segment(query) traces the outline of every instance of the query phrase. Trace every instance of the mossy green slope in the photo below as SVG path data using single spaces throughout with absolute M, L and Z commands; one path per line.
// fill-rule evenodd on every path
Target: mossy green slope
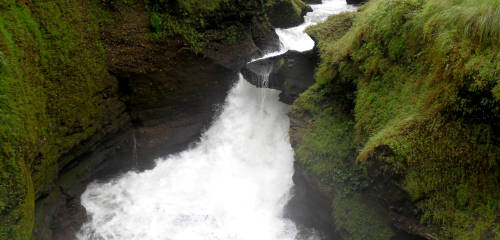
M 102 129 L 107 119 L 112 118 L 122 111 L 123 106 L 118 102 L 111 102 L 104 100 L 117 92 L 117 82 L 106 70 L 103 47 L 99 44 L 99 36 L 92 3 L 88 1 L 73 1 L 59 0 L 53 1 L 35 0 L 25 1 L 3 0 L 0 4 L 0 140 L 0 239 L 29 239 L 32 231 L 35 198 L 49 189 L 60 168 L 68 162 L 57 161 L 67 152 Z
M 237 33 L 248 27 L 250 19 L 255 16 L 260 16 L 259 21 L 263 24 L 267 23 L 268 17 L 274 25 L 276 22 L 280 27 L 284 24 L 291 25 L 299 24 L 303 19 L 307 5 L 301 0 L 197 0 L 175 1 L 147 0 L 146 2 L 148 9 L 151 14 L 151 25 L 154 31 L 154 37 L 164 37 L 179 36 L 196 52 L 200 52 L 207 40 L 205 29 L 222 30 L 226 36 L 228 42 L 232 43 L 238 39 Z
M 359 171 L 352 171 L 362 167 L 370 173 L 375 169 L 383 174 L 399 176 L 399 182 L 418 208 L 416 214 L 441 237 L 457 239 L 495 239 L 500 237 L 500 182 L 500 100 L 498 91 L 500 83 L 500 0 L 467 0 L 373 0 L 366 5 L 355 19 L 352 28 L 339 38 L 331 29 L 350 18 L 334 17 L 308 31 L 319 41 L 321 62 L 316 75 L 317 83 L 294 103 L 294 116 L 309 116 L 310 122 L 297 147 L 297 157 L 327 186 L 338 186 L 339 180 L 344 189 L 339 190 L 355 202 L 359 193 L 369 191 L 371 178 Z M 364 226 L 354 226 L 347 223 L 347 230 L 354 234 Z M 321 124 L 325 121 L 334 122 L 329 124 Z M 348 187 L 354 182 L 357 187 Z

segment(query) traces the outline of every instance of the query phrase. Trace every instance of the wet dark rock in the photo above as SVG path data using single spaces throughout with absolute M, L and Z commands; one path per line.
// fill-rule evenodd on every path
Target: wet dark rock
M 266 12 L 270 20 L 272 25 L 277 28 L 287 28 L 295 26 L 300 24 L 304 22 L 304 17 L 306 13 L 312 11 L 311 7 L 306 5 L 302 0 L 276 0 L 271 6 L 267 7 Z
M 347 4 L 358 5 L 364 4 L 364 3 L 368 1 L 369 0 L 346 0 Z
M 420 223 L 416 214 L 415 204 L 407 193 L 401 188 L 399 183 L 401 179 L 400 175 L 386 171 L 387 168 L 382 161 L 371 159 L 372 164 L 367 166 L 367 173 L 371 180 L 369 186 L 352 192 L 343 198 L 339 198 L 339 193 L 343 187 L 334 183 L 329 190 L 319 188 L 320 184 L 316 176 L 299 161 L 295 161 L 295 169 L 294 182 L 297 188 L 312 189 L 318 189 L 314 191 L 309 190 L 308 197 L 320 195 L 327 199 L 328 204 L 314 203 L 318 208 L 330 213 L 335 205 L 345 208 L 344 211 L 340 211 L 341 214 L 349 214 L 342 216 L 332 214 L 330 215 L 332 223 L 337 229 L 334 233 L 345 239 L 371 239 L 369 238 L 362 238 L 363 234 L 353 232 L 343 227 L 341 223 L 348 217 L 354 218 L 361 215 L 371 219 L 369 224 L 376 226 L 380 224 L 386 225 L 392 233 L 391 240 L 414 240 L 437 239 L 428 228 Z M 290 143 L 295 150 L 299 147 L 303 137 L 310 127 L 310 125 L 314 120 L 312 115 L 306 114 L 299 116 L 292 113 L 290 116 Z M 376 150 L 376 155 L 389 155 L 393 154 L 390 148 L 383 147 Z M 355 204 L 357 200 L 352 197 L 356 194 L 360 196 L 360 204 Z M 368 212 L 367 209 L 373 210 L 379 218 L 373 218 L 373 213 Z M 345 204 L 339 204 L 339 202 L 347 202 L 353 204 L 352 208 Z M 360 223 L 356 225 L 362 228 L 367 226 Z M 304 180 L 301 182 L 296 180 L 299 178 Z M 300 195 L 296 194 L 296 198 L 300 199 Z M 347 160 L 345 161 L 352 161 L 355 159 Z M 319 206 L 328 206 L 328 208 Z M 377 231 L 377 227 L 373 229 Z
M 242 73 L 247 80 L 255 86 L 262 87 L 262 82 L 268 79 L 268 83 L 267 87 L 274 89 L 281 90 L 280 101 L 290 104 L 305 90 L 314 83 L 314 70 L 318 61 L 316 51 L 312 50 L 305 52 L 289 51 L 282 55 L 257 61 L 247 64 L 245 68 L 242 69 Z
M 131 101 L 132 117 L 138 127 L 136 132 L 139 155 L 151 158 L 163 156 L 168 152 L 184 150 L 189 143 L 198 138 L 200 134 L 210 123 L 218 112 L 230 88 L 237 79 L 237 72 L 226 68 L 208 59 L 194 56 L 184 56 L 185 61 L 178 62 L 178 70 L 158 73 L 133 76 L 134 88 L 138 90 L 136 96 L 140 101 Z M 157 88 L 163 84 L 170 87 L 172 82 L 176 83 L 175 90 L 163 96 L 162 91 L 168 91 L 168 87 Z M 149 101 L 141 101 L 151 96 Z M 152 91 L 154 95 L 148 95 Z M 160 99 L 154 96 L 162 96 Z
M 322 2 L 322 0 L 302 0 L 306 3 L 311 4 L 321 4 Z
M 252 31 L 247 30 L 239 33 L 240 39 L 233 43 L 229 43 L 223 40 L 219 41 L 211 41 L 205 45 L 202 52 L 204 56 L 212 60 L 216 63 L 227 68 L 236 70 L 240 68 L 245 65 L 248 61 L 257 56 L 261 55 L 261 50 L 255 43 L 252 35 Z M 267 41 L 272 39 L 268 38 L 269 39 L 262 39 Z M 210 34 L 206 33 L 207 37 Z
M 141 170 L 152 168 L 156 158 L 181 151 L 197 140 L 203 131 L 218 113 L 218 107 L 224 102 L 227 92 L 237 78 L 237 72 L 229 62 L 237 62 L 244 63 L 250 56 L 236 53 L 247 52 L 255 55 L 258 49 L 253 43 L 250 33 L 244 41 L 235 44 L 232 55 L 217 55 L 207 56 L 196 54 L 185 48 L 174 39 L 156 40 L 146 37 L 149 30 L 149 22 L 147 16 L 142 15 L 136 8 L 129 13 L 123 12 L 116 21 L 124 23 L 103 30 L 103 40 L 106 44 L 109 70 L 119 82 L 119 94 L 110 99 L 120 102 L 111 106 L 121 107 L 121 116 L 109 115 L 110 125 L 63 156 L 60 162 L 64 165 L 54 186 L 36 201 L 35 224 L 33 234 L 37 240 L 73 240 L 76 233 L 86 219 L 85 209 L 81 206 L 80 197 L 88 184 L 94 181 L 105 181 L 118 176 L 132 169 Z
M 133 169 L 140 171 L 154 167 L 154 159 L 184 150 L 197 141 L 204 130 L 216 116 L 230 88 L 237 79 L 239 69 L 251 58 L 258 56 L 264 51 L 271 51 L 279 48 L 279 40 L 268 21 L 255 17 L 247 30 L 242 32 L 242 38 L 232 44 L 226 44 L 221 41 L 212 41 L 201 54 L 196 54 L 176 38 L 156 39 L 149 38 L 149 19 L 140 3 L 137 7 L 122 11 L 114 17 L 114 23 L 102 27 L 102 38 L 106 49 L 108 69 L 119 82 L 118 93 L 111 99 L 121 104 L 110 104 L 110 107 L 120 108 L 120 116 L 109 115 L 109 126 L 62 157 L 61 161 L 65 166 L 59 172 L 59 176 L 51 190 L 44 193 L 36 202 L 35 224 L 33 234 L 37 240 L 73 240 L 76 233 L 88 217 L 80 201 L 80 197 L 90 182 L 97 181 L 107 181 Z
M 135 169 L 140 171 L 154 167 L 154 160 L 185 149 L 199 138 L 204 129 L 208 126 L 218 112 L 218 108 L 224 101 L 227 92 L 237 78 L 237 72 L 224 67 L 206 58 L 202 58 L 189 54 L 182 57 L 185 61 L 178 61 L 179 70 L 167 72 L 137 73 L 119 76 L 120 81 L 124 82 L 131 88 L 127 102 L 134 125 L 129 121 L 128 127 L 124 128 L 116 134 L 107 137 L 105 141 L 94 142 L 92 147 L 84 149 L 88 152 L 72 161 L 63 169 L 56 183 L 57 187 L 36 202 L 36 219 L 34 233 L 39 240 L 66 240 L 73 239 L 85 219 L 85 211 L 80 204 L 80 197 L 88 184 L 93 181 L 104 181 L 117 176 L 131 169 Z M 174 91 L 164 86 L 172 86 L 172 82 L 176 83 Z M 162 91 L 170 91 L 163 98 Z
M 88 184 L 95 179 L 99 179 L 111 172 L 117 173 L 133 165 L 132 157 L 133 145 L 131 130 L 124 130 L 124 132 L 108 137 L 108 139 L 95 146 L 92 151 L 78 158 L 63 170 L 55 183 L 56 187 L 46 195 L 36 201 L 35 223 L 33 234 L 37 239 L 50 240 L 66 240 L 73 239 L 80 226 L 87 218 L 85 210 L 80 202 L 80 197 Z
M 260 17 L 256 17 L 252 18 L 251 30 L 254 43 L 263 53 L 277 51 L 280 49 L 280 41 L 278 36 L 269 22 L 264 17 L 258 16 Z
M 340 239 L 340 235 L 336 232 L 331 211 L 330 197 L 325 195 L 312 181 L 305 172 L 301 165 L 295 162 L 294 167 L 295 171 L 293 177 L 294 186 L 292 190 L 293 196 L 287 204 L 285 208 L 285 216 L 295 222 L 300 232 L 299 235 L 306 235 L 310 233 L 312 229 L 315 229 L 320 236 L 322 240 L 333 240 Z
M 388 145 L 382 145 L 375 148 L 373 156 L 370 157 L 369 164 L 366 165 L 367 175 L 372 179 L 372 183 L 369 189 L 365 190 L 366 194 L 374 201 L 378 202 L 386 214 L 391 220 L 391 224 L 395 228 L 397 235 L 392 239 L 435 239 L 434 233 L 426 226 L 421 224 L 417 215 L 416 201 L 413 201 L 409 194 L 401 186 L 402 176 L 393 172 L 387 170 L 386 162 L 380 159 L 383 156 L 395 156 L 393 150 Z

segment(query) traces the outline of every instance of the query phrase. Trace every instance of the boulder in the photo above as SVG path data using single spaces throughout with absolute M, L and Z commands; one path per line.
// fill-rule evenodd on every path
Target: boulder
M 295 26 L 300 24 L 304 22 L 304 17 L 306 13 L 312 11 L 312 8 L 308 6 L 301 0 L 275 0 L 266 8 L 266 12 L 269 17 L 271 23 L 274 27 L 279 28 L 287 28 Z
M 364 4 L 364 3 L 368 1 L 366 0 L 346 0 L 347 4 L 358 5 Z
M 266 87 L 283 91 L 280 95 L 280 101 L 290 104 L 305 90 L 314 83 L 314 70 L 318 61 L 316 52 L 313 50 L 304 52 L 290 51 L 282 55 L 253 62 L 249 63 L 241 71 L 246 80 L 258 87 Z
M 309 236 L 312 229 L 322 239 L 341 239 L 340 235 L 337 231 L 333 221 L 330 196 L 325 194 L 315 183 L 313 179 L 310 178 L 303 166 L 300 165 L 299 162 L 295 161 L 294 166 L 295 171 L 292 180 L 293 178 L 294 185 L 292 189 L 293 196 L 285 206 L 284 216 L 294 221 L 299 232 L 298 236 Z M 303 239 L 299 237 L 298 239 Z
M 308 4 L 321 4 L 322 2 L 322 0 L 304 0 L 302 1 Z
M 252 18 L 251 31 L 252 37 L 255 44 L 262 52 L 269 52 L 278 51 L 280 48 L 280 41 L 278 36 L 274 30 L 273 26 L 271 24 L 268 19 L 262 16 L 257 16 Z

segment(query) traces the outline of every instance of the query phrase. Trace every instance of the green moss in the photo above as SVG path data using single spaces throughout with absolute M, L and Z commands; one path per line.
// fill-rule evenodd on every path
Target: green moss
M 236 24 L 247 24 L 253 16 L 264 15 L 264 10 L 261 1 L 255 0 L 190 0 L 173 2 L 157 0 L 146 0 L 147 9 L 150 13 L 151 26 L 154 30 L 153 37 L 157 38 L 172 37 L 179 37 L 195 52 L 201 52 L 206 43 L 210 40 L 206 33 L 207 30 L 212 30 L 224 32 L 235 31 L 231 28 Z M 225 38 L 228 42 L 233 43 L 237 40 L 236 35 L 232 35 Z
M 194 52 L 200 52 L 205 44 L 203 39 L 204 35 L 199 31 L 196 28 L 193 24 L 191 19 L 180 19 L 168 14 L 152 13 L 151 16 L 151 24 L 154 30 L 153 37 L 156 38 L 162 38 L 167 37 L 180 36 L 190 47 Z
M 213 39 L 210 39 L 214 32 L 219 32 L 227 35 L 228 32 L 235 32 L 234 26 L 238 25 L 238 33 L 246 29 L 254 17 L 258 16 L 259 21 L 263 21 L 263 26 L 269 27 L 269 19 L 273 22 L 280 22 L 276 25 L 286 24 L 291 25 L 298 24 L 302 21 L 302 17 L 305 13 L 307 5 L 301 0 L 267 0 L 265 1 L 257 0 L 192 0 L 177 1 L 147 0 L 146 5 L 150 15 L 150 21 L 153 32 L 152 38 L 178 37 L 192 50 L 196 53 L 201 52 L 206 44 Z M 232 34 L 225 38 L 226 43 L 235 43 L 238 39 L 238 35 Z M 221 39 L 214 39 L 218 41 Z
M 354 17 L 358 14 L 355 12 L 344 12 L 329 16 L 327 20 L 324 23 L 311 26 L 306 29 L 307 34 L 308 34 L 315 38 L 318 44 L 327 44 L 332 41 L 336 40 L 342 37 L 352 26 Z
M 232 2 L 229 0 L 185 0 L 187 1 L 183 1 L 179 2 L 180 7 L 188 12 L 193 13 L 198 12 L 209 11 L 213 11 L 219 8 L 221 3 L 227 3 Z
M 312 89 L 302 95 L 298 102 L 295 105 L 295 110 L 291 113 L 295 116 L 301 115 L 298 109 L 308 112 L 302 114 L 308 114 L 315 112 L 314 120 L 308 123 L 308 131 L 302 134 L 300 144 L 296 149 L 297 159 L 312 172 L 319 181 L 323 188 L 327 189 L 335 185 L 336 188 L 342 187 L 345 193 L 357 190 L 364 185 L 363 181 L 360 177 L 360 168 L 356 168 L 353 164 L 355 154 L 356 146 L 353 133 L 354 119 L 347 115 L 341 113 L 332 107 L 318 102 L 310 104 L 316 96 L 322 94 Z
M 498 80 L 496 86 L 492 89 L 492 93 L 496 100 L 499 101 L 500 101 L 500 80 Z
M 364 201 L 373 198 L 369 195 L 361 192 L 370 185 L 370 180 L 364 173 L 364 169 L 355 163 L 357 145 L 354 134 L 354 118 L 348 114 L 343 113 L 336 108 L 337 104 L 328 100 L 328 89 L 318 89 L 316 85 L 304 93 L 294 104 L 292 112 L 293 118 L 309 119 L 299 135 L 300 141 L 295 150 L 296 158 L 314 177 L 324 191 L 335 192 L 332 201 L 332 211 L 337 229 L 344 239 L 389 239 L 393 234 L 389 222 L 382 216 L 385 216 L 376 202 Z
M 295 108 L 304 109 L 318 102 L 326 103 L 326 109 L 313 114 L 313 119 L 325 118 L 325 114 L 334 118 L 336 114 L 327 108 L 331 106 L 354 118 L 353 131 L 358 153 L 356 157 L 361 166 L 374 168 L 374 160 L 384 162 L 382 170 L 403 176 L 402 184 L 420 210 L 421 220 L 428 225 L 441 227 L 441 237 L 457 239 L 478 239 L 484 236 L 498 237 L 499 228 L 498 224 L 500 196 L 498 179 L 500 175 L 500 149 L 499 142 L 500 104 L 498 96 L 498 80 L 500 76 L 500 1 L 465 0 L 453 1 L 407 0 L 374 0 L 363 6 L 352 27 L 344 36 L 330 29 L 345 20 L 342 15 L 330 18 L 327 22 L 308 30 L 319 42 L 321 61 L 316 74 L 317 83 L 314 89 L 322 89 L 318 97 L 310 104 L 311 97 L 305 94 L 298 99 Z M 391 154 L 381 154 L 375 150 L 382 146 L 389 146 Z M 332 163 L 318 166 L 323 169 L 343 169 Z M 326 150 L 328 146 L 317 143 L 318 149 L 310 149 L 319 153 Z M 333 135 L 324 134 L 329 140 L 318 138 L 320 142 L 326 143 L 335 139 Z M 334 133 L 337 129 L 325 127 L 324 131 Z M 313 123 L 310 130 L 315 132 Z
M 0 239 L 29 239 L 33 228 L 34 198 L 49 189 L 60 168 L 68 162 L 58 162 L 60 157 L 81 142 L 87 139 L 102 128 L 106 117 L 117 112 L 109 112 L 103 101 L 103 94 L 113 94 L 117 89 L 117 81 L 108 74 L 104 59 L 104 51 L 99 42 L 99 35 L 93 11 L 97 9 L 88 1 L 71 2 L 62 0 L 48 2 L 36 0 L 27 3 L 11 0 L 6 0 L 0 6 L 0 50 L 2 58 L 0 69 L 0 139 L 2 143 L 0 151 Z
M 303 21 L 303 17 L 305 14 L 307 9 L 307 5 L 301 0 L 269 0 L 265 2 L 266 12 L 272 24 L 276 27 L 291 27 L 299 24 Z
M 292 0 L 291 2 L 294 10 L 297 15 L 302 16 L 305 14 L 304 12 L 307 5 L 301 0 Z
M 371 206 L 361 193 L 355 193 L 348 196 L 336 196 L 332 202 L 332 208 L 336 226 L 341 232 L 348 232 L 343 234 L 345 239 L 350 239 L 354 240 L 361 239 L 386 240 L 391 238 L 394 234 L 391 228 L 391 226 L 387 219 L 384 218 L 382 213 L 378 211 L 377 206 Z

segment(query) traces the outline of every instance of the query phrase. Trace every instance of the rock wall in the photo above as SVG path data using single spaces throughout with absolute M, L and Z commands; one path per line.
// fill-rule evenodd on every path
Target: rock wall
M 94 9 L 89 1 L 14 1 L 9 0 L 0 2 L 0 48 L 1 56 L 0 77 L 1 81 L 0 94 L 1 121 L 0 134 L 0 239 L 30 239 L 34 215 L 34 200 L 46 194 L 51 189 L 60 169 L 107 135 L 118 131 L 125 126 L 129 120 L 125 104 L 121 101 L 118 81 L 107 71 L 103 46 L 99 42 L 99 34 Z
M 498 186 L 500 150 L 498 124 L 500 118 L 498 90 L 499 63 L 498 48 L 498 24 L 490 25 L 475 21 L 479 19 L 497 19 L 497 5 L 490 6 L 479 1 L 384 1 L 372 0 L 362 7 L 360 13 L 344 13 L 330 17 L 327 21 L 308 30 L 318 42 L 321 59 L 315 75 L 315 84 L 299 97 L 292 106 L 290 135 L 297 159 L 309 176 L 331 199 L 333 219 L 338 232 L 345 239 L 411 239 L 416 236 L 427 239 L 498 239 L 498 220 L 500 215 Z M 471 26 L 481 27 L 485 33 L 471 31 Z
M 164 24 L 158 24 L 157 20 L 165 21 L 170 17 L 187 22 L 174 12 L 165 12 L 141 1 L 45 1 L 37 0 L 23 1 L 8 0 L 0 2 L 0 124 L 0 239 L 30 239 L 32 235 L 41 239 L 70 239 L 85 217 L 80 205 L 78 196 L 89 181 L 114 175 L 134 167 L 140 169 L 151 167 L 155 157 L 183 149 L 196 138 L 217 112 L 216 105 L 221 103 L 235 78 L 238 68 L 250 58 L 258 55 L 264 50 L 277 48 L 277 39 L 261 1 L 235 1 L 202 9 L 206 19 L 196 31 L 204 36 L 202 51 L 191 46 L 194 42 L 188 41 L 191 33 L 175 31 Z M 174 4 L 172 9 L 189 6 Z M 219 12 L 217 7 L 229 10 Z
M 315 49 L 305 52 L 289 51 L 282 55 L 253 62 L 247 64 L 241 71 L 246 80 L 258 87 L 263 87 L 262 82 L 267 80 L 268 82 L 266 87 L 281 90 L 280 97 L 280 101 L 290 105 L 297 97 L 314 83 L 314 70 L 318 62 L 318 56 Z
M 269 0 L 266 4 L 266 11 L 273 26 L 280 28 L 288 28 L 293 26 L 298 25 L 304 21 L 303 16 L 312 9 L 308 6 L 301 0 Z

